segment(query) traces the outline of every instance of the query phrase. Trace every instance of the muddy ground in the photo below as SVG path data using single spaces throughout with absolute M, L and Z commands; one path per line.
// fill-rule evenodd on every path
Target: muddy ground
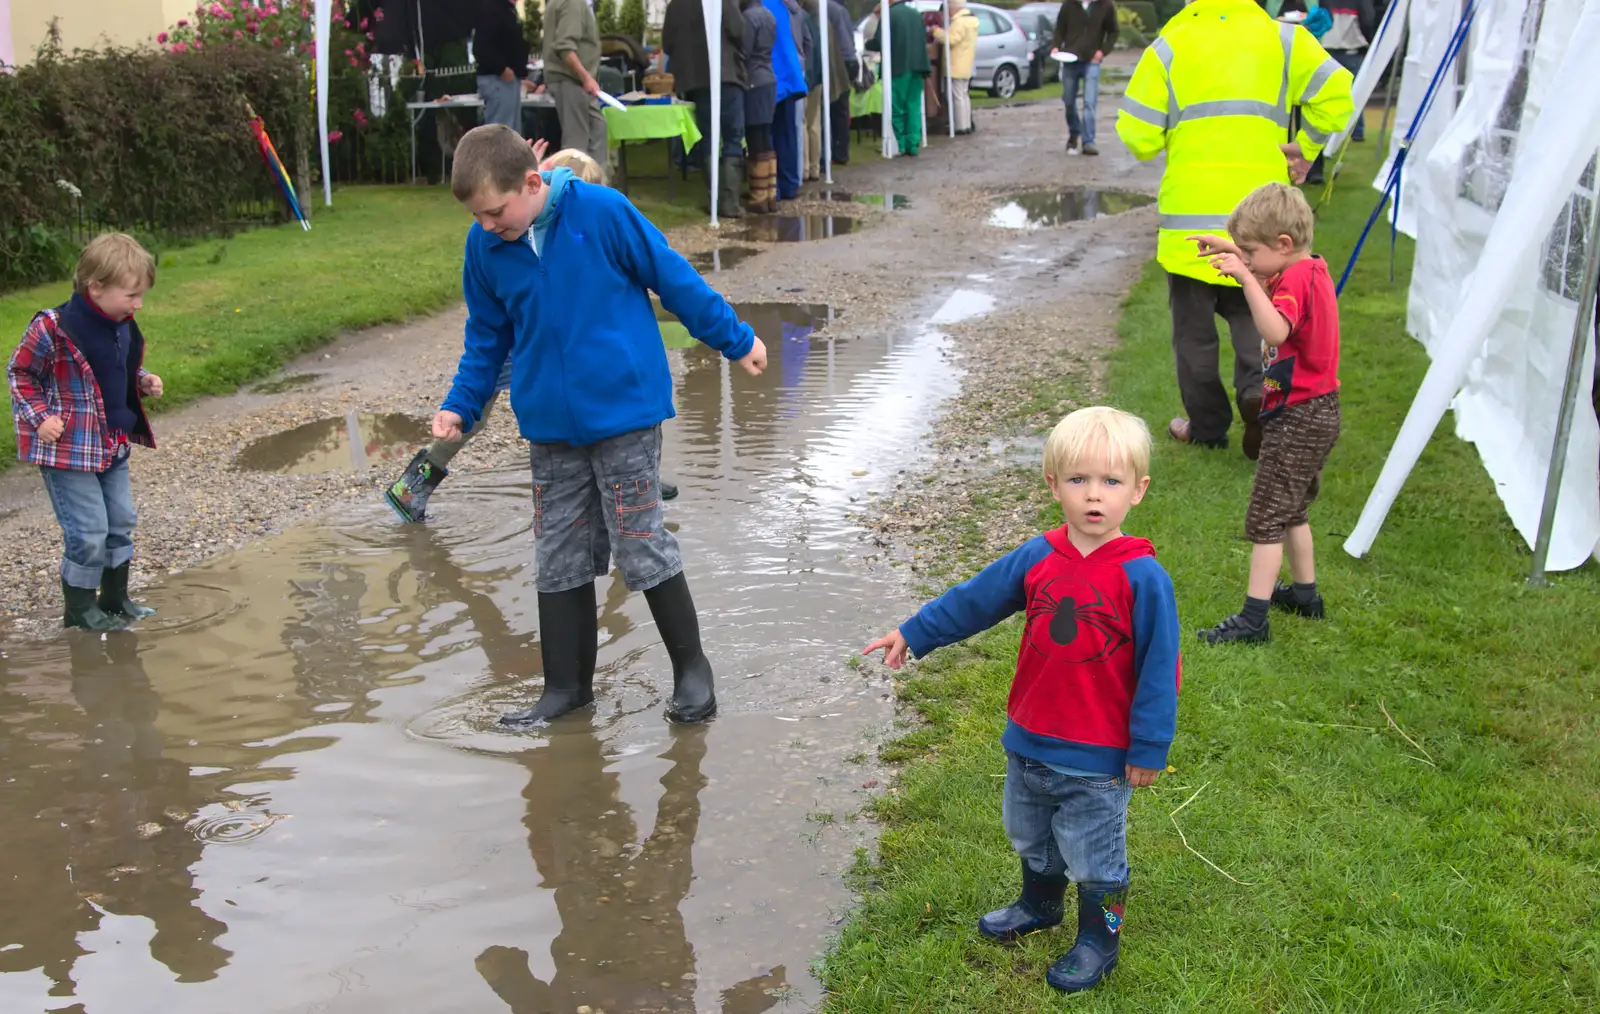
M 460 346 L 462 310 L 339 339 L 256 389 L 157 418 L 158 452 L 136 452 L 132 478 L 141 513 L 135 581 L 163 612 L 136 634 L 97 640 L 55 629 L 57 533 L 36 477 L 19 468 L 0 482 L 1 531 L 14 547 L 0 574 L 12 634 L 0 647 L 0 746 L 15 777 L 0 833 L 18 873 L 0 893 L 0 1009 L 28 1010 L 45 993 L 93 1012 L 117 1010 L 116 990 L 136 981 L 160 1010 L 463 1009 L 562 1010 L 754 1012 L 819 995 L 806 970 L 849 905 L 840 872 L 872 833 L 858 811 L 887 781 L 870 758 L 896 721 L 886 673 L 845 664 L 850 651 L 915 608 L 915 584 L 949 566 L 949 548 L 920 542 L 1005 467 L 1037 462 L 1037 430 L 1093 393 L 1121 300 L 1154 247 L 1154 208 L 1075 188 L 1153 194 L 1158 169 L 1137 164 L 1114 139 L 1114 95 L 1102 94 L 1101 157 L 1066 156 L 1059 103 L 979 110 L 977 135 L 939 140 L 918 158 L 842 166 L 830 194 L 814 184 L 792 215 L 835 216 L 830 239 L 769 242 L 831 230 L 825 221 L 677 230 L 671 242 L 693 258 L 719 251 L 711 283 L 751 313 L 773 360 L 766 377 L 750 382 L 701 349 L 672 353 L 680 417 L 666 425 L 666 469 L 684 489 L 667 514 L 684 544 L 723 712 L 704 730 L 665 727 L 660 645 L 642 602 L 613 581 L 602 586 L 600 703 L 591 715 L 523 740 L 494 731 L 493 717 L 538 688 L 525 453 L 506 411 L 458 459 L 427 526 L 399 527 L 378 500 L 447 387 Z M 1034 511 L 1026 499 L 981 532 L 984 543 L 1008 547 L 1032 529 Z M 1029 210 L 1090 218 L 1019 229 Z M 1015 200 L 1024 191 L 1066 189 L 1067 199 Z M 1035 405 L 1041 382 L 1062 397 Z

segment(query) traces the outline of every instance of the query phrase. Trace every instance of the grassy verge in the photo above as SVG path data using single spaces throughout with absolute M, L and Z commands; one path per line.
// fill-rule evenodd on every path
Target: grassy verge
M 298 354 L 326 342 L 341 331 L 409 318 L 441 309 L 460 298 L 460 256 L 468 217 L 445 186 L 425 187 L 354 187 L 337 190 L 332 208 L 316 207 L 310 233 L 292 225 L 249 231 L 226 240 L 212 240 L 162 253 L 157 285 L 149 294 L 139 320 L 149 342 L 146 367 L 164 377 L 166 396 L 151 407 L 166 411 L 205 395 L 224 394 L 268 374 Z M 62 303 L 70 294 L 70 284 L 62 281 L 0 295 L 0 336 L 7 358 L 37 310 Z M 668 201 L 664 180 L 638 181 L 631 191 L 635 204 L 663 229 L 700 220 L 696 176 Z M 665 145 L 653 145 L 630 157 L 637 171 L 659 173 Z M 0 470 L 15 463 L 15 437 L 11 426 L 0 427 Z
M 1600 833 L 1599 640 L 1592 631 L 1600 580 L 1593 565 L 1539 592 L 1524 588 L 1529 554 L 1509 525 L 1473 451 L 1442 425 L 1400 498 L 1371 556 L 1358 562 L 1341 550 L 1427 365 L 1423 350 L 1403 333 L 1405 269 L 1391 289 L 1382 245 L 1369 250 L 1342 302 L 1345 429 L 1311 518 L 1320 538 L 1319 576 L 1332 612 L 1326 623 L 1276 619 L 1270 647 L 1214 649 L 1187 642 L 1174 773 L 1134 796 L 1128 841 L 1134 881 L 1121 966 L 1101 989 L 1070 1003 L 1080 1011 L 1591 1011 L 1600 1007 Z M 866 897 L 823 966 L 835 1012 L 1046 1011 L 1068 1006 L 1042 982 L 1045 967 L 1071 944 L 1066 931 L 1038 935 L 1012 951 L 982 943 L 972 927 L 977 915 L 1014 897 L 1018 873 L 1000 824 L 1003 713 L 1019 631 L 1013 623 L 933 658 L 906 684 L 904 697 L 926 722 L 885 754 L 910 763 L 880 813 L 885 825 L 878 861 L 861 867 Z M 1150 496 L 1130 519 L 1129 530 L 1152 538 L 1174 580 L 1186 632 L 1235 610 L 1241 600 L 1249 547 L 1240 534 L 1252 468 L 1238 453 L 1200 453 L 1159 441 Z M 1164 283 L 1152 267 L 1127 301 L 1108 399 L 1157 425 L 1180 410 L 1171 376 Z M 1367 155 L 1319 219 L 1318 249 L 1341 267 L 1371 203 Z M 1228 879 L 1186 849 L 1169 814 L 1204 788 L 1176 818 L 1192 846 L 1244 884 Z

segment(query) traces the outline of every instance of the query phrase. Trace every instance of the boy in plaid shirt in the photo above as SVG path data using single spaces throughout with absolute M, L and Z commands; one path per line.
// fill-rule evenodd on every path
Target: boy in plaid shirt
M 133 237 L 116 233 L 97 236 L 83 249 L 74 276 L 74 293 L 68 302 L 35 315 L 10 361 L 8 370 L 19 459 L 38 466 L 63 534 L 64 552 L 60 570 L 64 600 L 63 624 L 94 630 L 116 630 L 155 611 L 133 602 L 128 593 L 136 514 L 127 469 L 131 444 L 156 447 L 141 398 L 162 396 L 162 379 L 143 369 L 144 339 L 133 319 L 155 277 L 155 260 Z

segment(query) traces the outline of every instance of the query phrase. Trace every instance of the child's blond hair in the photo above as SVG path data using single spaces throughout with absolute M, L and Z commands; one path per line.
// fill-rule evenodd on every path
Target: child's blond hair
M 577 178 L 586 183 L 604 185 L 605 175 L 603 167 L 594 159 L 586 153 L 576 148 L 565 148 L 546 158 L 541 168 L 565 167 L 571 169 Z
M 1069 414 L 1054 427 L 1046 441 L 1044 451 L 1045 474 L 1059 480 L 1087 461 L 1093 460 L 1130 466 L 1135 482 L 1147 475 L 1152 453 L 1152 438 L 1146 423 L 1137 416 L 1106 406 L 1081 408 Z
M 502 124 L 487 124 L 469 130 L 456 145 L 451 172 L 451 190 L 457 201 L 465 202 L 489 188 L 500 194 L 514 193 L 524 188 L 527 172 L 538 170 L 538 163 L 528 143 L 514 130 Z
M 90 283 L 102 287 L 127 283 L 142 284 L 149 289 L 155 282 L 156 260 L 133 236 L 122 233 L 104 233 L 90 240 L 81 253 L 73 277 L 74 291 L 87 294 Z
M 1226 224 L 1226 229 L 1233 241 L 1265 245 L 1272 245 L 1280 235 L 1288 235 L 1297 251 L 1308 251 L 1312 243 L 1314 227 L 1314 213 L 1300 189 L 1280 182 L 1272 182 L 1259 187 L 1246 196 L 1233 211 Z

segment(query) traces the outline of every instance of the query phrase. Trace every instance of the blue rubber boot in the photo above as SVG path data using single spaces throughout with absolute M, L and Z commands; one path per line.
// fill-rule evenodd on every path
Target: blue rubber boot
M 979 932 L 985 937 L 996 942 L 1009 943 L 1029 934 L 1058 925 L 1063 920 L 1064 898 L 1068 880 L 1065 874 L 1047 875 L 1033 871 L 1024 858 L 1021 862 L 1022 872 L 1022 889 L 1019 899 L 1011 905 L 991 912 L 981 917 L 978 923 Z
M 1078 884 L 1078 935 L 1073 947 L 1048 970 L 1046 978 L 1049 985 L 1063 992 L 1077 992 L 1091 989 L 1115 968 L 1119 957 L 1120 937 L 1128 886 L 1124 884 Z

